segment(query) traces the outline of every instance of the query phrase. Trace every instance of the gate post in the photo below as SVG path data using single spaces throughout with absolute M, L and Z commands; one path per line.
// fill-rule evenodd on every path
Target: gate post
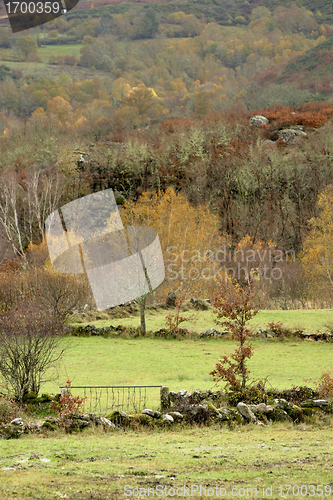
M 161 408 L 161 412 L 166 412 L 169 408 L 170 404 L 169 397 L 169 387 L 165 386 L 162 386 L 160 390 L 160 398 Z

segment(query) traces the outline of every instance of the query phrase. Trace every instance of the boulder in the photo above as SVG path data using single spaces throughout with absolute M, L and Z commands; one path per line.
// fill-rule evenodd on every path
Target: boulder
M 146 409 L 142 410 L 141 414 L 146 415 L 147 415 L 154 418 L 154 416 L 155 412 L 153 410 L 149 409 Z
M 174 307 L 176 306 L 176 302 L 177 298 L 175 293 L 173 292 L 169 292 L 167 297 L 166 300 L 166 308 Z
M 173 420 L 177 422 L 178 421 L 184 420 L 182 419 L 184 418 L 183 415 L 179 412 L 175 411 L 171 411 L 167 414 L 170 415 L 173 419 Z
M 242 402 L 239 402 L 237 406 L 237 408 L 240 414 L 248 421 L 254 423 L 256 420 L 256 418 L 254 414 L 250 409 L 248 405 Z
M 24 432 L 23 427 L 20 426 L 4 425 L 0 427 L 0 439 L 16 439 L 20 437 L 23 433 Z
M 231 414 L 229 409 L 227 408 L 219 408 L 217 418 L 218 418 L 222 421 L 229 421 L 231 418 Z
M 259 127 L 263 125 L 268 125 L 269 121 L 265 116 L 261 115 L 256 115 L 250 118 L 250 125 L 254 127 Z
M 166 414 L 162 415 L 162 421 L 165 422 L 170 423 L 170 424 L 174 422 L 174 418 L 170 415 L 169 414 Z
M 205 331 L 200 334 L 200 338 L 209 337 L 217 337 L 221 335 L 221 331 L 213 328 L 209 328 L 211 329 Z
M 20 418 L 16 418 L 14 419 L 9 423 L 13 426 L 18 427 L 23 427 L 24 423 L 23 425 L 23 420 Z
M 288 129 L 284 129 L 279 131 L 278 134 L 278 138 L 288 145 L 297 143 L 301 138 L 303 138 L 307 137 L 307 135 L 303 130 L 294 128 L 290 128 Z
M 288 413 L 280 408 L 274 408 L 273 412 L 272 412 L 271 416 L 274 421 L 292 421 L 291 417 L 289 417 Z
M 179 391 L 178 390 L 177 396 L 178 398 L 182 398 L 186 396 L 187 392 L 187 390 L 183 389 Z
M 103 425 L 104 429 L 114 429 L 116 428 L 115 424 L 108 419 L 104 417 L 99 417 L 99 423 Z

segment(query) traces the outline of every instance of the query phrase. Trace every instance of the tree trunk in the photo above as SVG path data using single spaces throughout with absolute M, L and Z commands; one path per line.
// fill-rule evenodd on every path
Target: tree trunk
M 140 327 L 140 331 L 143 336 L 146 334 L 146 329 L 145 314 L 145 310 L 146 300 L 147 296 L 145 295 L 139 299 L 140 313 L 140 322 L 141 320 Z
M 245 358 L 243 357 L 241 361 L 242 379 L 242 383 L 241 390 L 243 394 L 245 392 L 246 382 L 246 371 L 245 362 Z

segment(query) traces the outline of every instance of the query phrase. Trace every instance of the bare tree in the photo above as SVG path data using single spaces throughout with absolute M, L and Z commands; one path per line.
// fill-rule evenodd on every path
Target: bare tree
M 21 179 L 13 172 L 3 174 L 0 178 L 0 225 L 2 229 L 1 235 L 10 247 L 16 256 L 20 256 L 24 258 L 26 248 L 30 242 L 39 243 L 44 239 L 44 226 L 47 216 L 57 208 L 64 191 L 64 182 L 60 174 L 56 173 L 48 175 L 35 171 L 27 175 L 25 179 Z
M 33 391 L 37 396 L 42 383 L 55 378 L 55 373 L 50 373 L 49 369 L 60 359 L 66 349 L 63 340 L 63 327 L 61 321 L 53 313 L 30 301 L 24 301 L 17 308 L 13 308 L 8 311 L 0 311 L 0 372 L 4 380 L 12 390 L 17 401 L 22 402 L 27 394 Z

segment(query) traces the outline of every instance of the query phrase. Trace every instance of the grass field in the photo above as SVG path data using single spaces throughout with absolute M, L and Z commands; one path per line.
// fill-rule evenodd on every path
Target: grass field
M 215 388 L 214 384 L 209 374 L 214 368 L 217 361 L 221 355 L 232 350 L 236 344 L 232 341 L 215 339 L 207 340 L 169 340 L 145 338 L 131 339 L 117 339 L 96 337 L 72 338 L 73 346 L 63 358 L 60 368 L 58 384 L 49 382 L 43 386 L 42 391 L 51 392 L 59 392 L 58 385 L 63 385 L 68 378 L 72 381 L 72 385 L 79 386 L 128 385 L 167 385 L 170 389 L 176 391 L 184 388 L 188 390 Z M 253 340 L 254 354 L 249 363 L 252 378 L 258 380 L 268 377 L 267 386 L 282 389 L 288 388 L 294 385 L 304 385 L 304 378 L 311 380 L 315 383 L 323 371 L 332 369 L 333 344 L 307 341 L 285 342 L 270 340 Z M 154 389 L 151 393 L 151 405 L 157 407 L 159 403 L 159 389 Z
M 318 330 L 325 331 L 325 326 L 328 322 L 333 324 L 333 309 L 313 309 L 311 310 L 261 310 L 253 319 L 249 324 L 254 328 L 265 328 L 268 322 L 282 322 L 285 326 L 296 329 L 302 329 L 309 333 L 313 333 Z M 193 315 L 195 316 L 194 321 L 181 323 L 181 326 L 190 330 L 198 332 L 202 332 L 212 327 L 219 328 L 214 321 L 215 317 L 210 309 L 209 311 L 196 312 L 190 311 L 181 314 L 186 317 Z M 156 311 L 148 310 L 146 316 L 147 330 L 155 331 L 166 326 L 165 321 L 166 316 L 171 311 L 162 310 Z M 116 325 L 120 324 L 125 326 L 134 327 L 138 327 L 140 322 L 138 316 L 131 316 L 131 317 L 112 320 L 91 321 L 90 323 L 99 327 L 106 326 L 111 324 Z
M 89 430 L 79 435 L 65 435 L 58 432 L 56 437 L 51 435 L 46 439 L 39 437 L 24 437 L 17 441 L 3 441 L 0 450 L 0 499 L 34 499 L 47 500 L 60 498 L 84 500 L 115 500 L 138 497 L 140 492 L 134 488 L 149 488 L 161 488 L 149 493 L 149 498 L 182 498 L 185 485 L 193 498 L 270 498 L 274 499 L 331 498 L 333 491 L 332 477 L 333 459 L 332 427 L 318 428 L 304 424 L 294 427 L 290 424 L 276 424 L 261 428 L 249 425 L 229 431 L 226 427 L 196 427 L 184 429 L 128 432 L 117 431 L 107 434 L 100 430 Z M 289 488 L 284 485 L 294 485 L 294 490 Z M 301 485 L 305 485 L 300 495 Z M 263 495 L 263 487 L 268 494 Z
M 333 460 L 332 417 L 328 415 L 325 422 L 308 424 L 279 423 L 263 427 L 251 425 L 230 428 L 215 424 L 209 427 L 184 427 L 180 424 L 171 428 L 129 431 L 121 430 L 105 432 L 100 428 L 90 428 L 78 434 L 66 435 L 63 430 L 53 432 L 45 431 L 40 436 L 26 435 L 15 441 L 2 441 L 0 449 L 0 498 L 21 500 L 30 498 L 44 500 L 65 498 L 69 500 L 117 500 L 127 498 L 166 498 L 181 498 L 186 491 L 193 498 L 270 498 L 274 500 L 308 498 L 324 499 L 333 497 L 332 467 Z M 234 348 L 235 343 L 224 339 L 202 339 L 166 340 L 155 338 L 122 338 L 76 337 L 70 339 L 74 344 L 62 359 L 59 382 L 63 383 L 69 377 L 75 385 L 168 385 L 170 390 L 215 388 L 209 374 L 220 355 Z M 274 339 L 254 339 L 254 357 L 248 362 L 254 379 L 268 378 L 268 386 L 283 388 L 304 384 L 303 377 L 316 381 L 322 372 L 332 368 L 333 344 L 307 341 L 278 341 Z M 263 312 L 262 320 L 281 320 L 281 315 L 289 311 Z M 309 324 L 324 322 L 323 312 L 305 316 Z M 158 388 L 151 400 L 151 406 L 158 407 L 159 393 Z M 42 390 L 57 391 L 57 384 L 47 383 Z M 150 317 L 161 322 L 160 315 L 156 314 Z M 292 319 L 289 312 L 289 320 L 299 321 L 296 314 Z M 139 318 L 128 318 L 137 323 Z M 114 320 L 115 324 L 124 320 Z

